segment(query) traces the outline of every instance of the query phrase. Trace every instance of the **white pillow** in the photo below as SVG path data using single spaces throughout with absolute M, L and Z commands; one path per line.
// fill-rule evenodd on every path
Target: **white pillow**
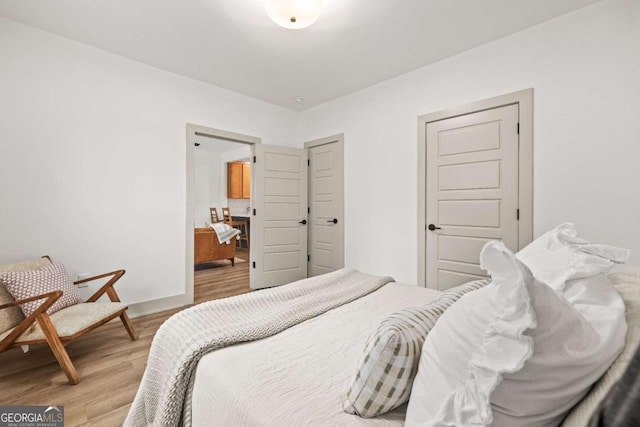
M 624 348 L 620 354 L 605 373 L 596 383 L 585 398 L 572 410 L 562 423 L 562 427 L 582 427 L 588 424 L 591 417 L 612 388 L 624 373 L 638 347 L 640 340 L 640 270 L 636 266 L 635 270 L 628 268 L 621 272 L 614 273 L 608 277 L 599 278 L 599 283 L 593 283 L 597 276 L 586 280 L 582 279 L 575 282 L 592 282 L 590 283 L 576 283 L 566 286 L 573 288 L 567 292 L 578 291 L 573 293 L 572 298 L 577 298 L 583 301 L 585 295 L 589 297 L 594 294 L 590 292 L 583 292 L 585 289 L 572 289 L 586 286 L 603 288 L 607 286 L 613 286 L 614 290 L 622 297 L 625 306 L 623 309 L 627 326 L 628 324 Z M 612 310 L 603 310 L 603 314 L 609 314 Z
M 615 264 L 626 262 L 629 257 L 629 250 L 600 244 L 591 244 L 587 241 L 577 237 L 577 231 L 572 223 L 565 223 L 544 234 L 516 254 L 517 258 L 525 264 L 537 279 L 550 286 L 557 291 L 562 293 L 567 280 L 591 277 L 600 274 L 607 274 Z
M 490 285 L 464 296 L 443 314 L 425 341 L 407 412 L 406 426 L 445 426 L 492 425 L 509 427 L 558 425 L 567 412 L 578 402 L 607 368 L 620 349 L 607 348 L 611 342 L 604 342 L 596 330 L 563 298 L 551 289 L 534 279 L 529 269 L 516 258 L 502 242 L 489 242 L 480 254 L 482 267 L 494 278 Z

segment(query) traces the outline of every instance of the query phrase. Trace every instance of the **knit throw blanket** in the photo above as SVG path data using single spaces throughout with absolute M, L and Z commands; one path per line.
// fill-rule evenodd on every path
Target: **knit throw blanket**
M 227 224 L 221 223 L 214 223 L 210 225 L 215 231 L 217 235 L 220 244 L 227 243 L 225 244 L 230 244 L 231 239 L 241 233 L 238 229 L 232 227 Z
M 200 358 L 209 352 L 233 344 L 265 338 L 372 292 L 393 280 L 389 277 L 376 277 L 353 270 L 342 269 L 335 272 L 298 281 L 287 285 L 233 297 L 203 303 L 184 310 L 170 317 L 157 331 L 151 346 L 146 368 L 139 388 L 124 424 L 130 427 L 191 425 L 191 393 L 195 377 L 195 371 Z

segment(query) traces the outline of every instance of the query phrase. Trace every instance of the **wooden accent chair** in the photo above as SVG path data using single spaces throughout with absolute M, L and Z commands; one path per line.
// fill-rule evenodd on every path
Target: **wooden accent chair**
M 15 300 L 6 289 L 4 283 L 0 282 L 0 352 L 19 346 L 26 352 L 31 344 L 48 344 L 67 377 L 70 384 L 78 384 L 79 376 L 64 346 L 80 337 L 119 316 L 132 341 L 136 340 L 137 336 L 126 312 L 128 306 L 121 302 L 113 286 L 125 273 L 123 269 L 75 281 L 75 285 L 109 277 L 111 278 L 85 302 L 69 306 L 49 315 L 46 311 L 63 295 L 62 291 L 51 292 L 20 300 Z M 0 266 L 0 273 L 11 271 L 26 271 L 38 269 L 52 262 L 47 256 L 40 259 L 10 265 Z M 34 300 L 43 300 L 38 308 L 26 318 L 18 305 Z M 101 296 L 106 294 L 111 302 L 96 302 Z
M 232 227 L 237 228 L 241 232 L 238 240 L 241 247 L 242 241 L 245 241 L 247 249 L 249 251 L 249 239 L 248 226 L 247 221 L 243 220 L 233 220 L 230 211 L 228 207 L 222 207 L 223 217 L 223 221 Z
M 217 208 L 210 208 L 211 223 L 216 223 L 223 222 L 223 220 L 219 219 Z

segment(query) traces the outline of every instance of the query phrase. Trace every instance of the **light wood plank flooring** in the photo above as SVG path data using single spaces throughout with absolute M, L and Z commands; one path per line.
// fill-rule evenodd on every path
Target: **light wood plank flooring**
M 0 353 L 0 405 L 65 405 L 65 426 L 121 426 L 135 395 L 145 367 L 152 338 L 163 321 L 179 310 L 172 310 L 133 319 L 133 324 L 139 336 L 139 340 L 131 342 L 120 320 L 113 321 L 67 346 L 67 350 L 81 378 L 80 384 L 73 386 L 68 384 L 64 374 L 47 346 L 32 346 L 30 352 L 24 355 L 19 348 Z M 229 262 L 222 262 L 210 268 L 195 271 L 195 289 L 196 303 L 212 299 L 221 298 L 249 292 L 249 262 L 237 263 L 233 268 Z M 238 256 L 248 260 L 247 254 L 239 251 Z
M 211 263 L 201 266 L 195 271 L 194 283 L 194 299 L 195 303 L 207 301 L 250 292 L 249 283 L 249 255 L 246 249 L 242 250 L 237 250 L 235 266 L 232 267 L 230 261 L 224 260 Z

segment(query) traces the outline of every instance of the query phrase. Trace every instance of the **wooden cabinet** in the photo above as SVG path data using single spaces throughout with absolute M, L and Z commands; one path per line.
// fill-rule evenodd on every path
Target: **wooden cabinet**
M 227 166 L 228 170 L 227 179 L 228 188 L 227 193 L 227 197 L 230 199 L 242 199 L 243 179 L 243 163 L 239 162 L 229 162 Z
M 232 199 L 249 199 L 250 197 L 251 179 L 250 164 L 243 162 L 228 162 L 227 181 L 228 186 L 227 191 L 227 198 Z
M 250 164 L 244 162 L 242 169 L 242 199 L 250 199 L 251 193 L 251 171 Z

